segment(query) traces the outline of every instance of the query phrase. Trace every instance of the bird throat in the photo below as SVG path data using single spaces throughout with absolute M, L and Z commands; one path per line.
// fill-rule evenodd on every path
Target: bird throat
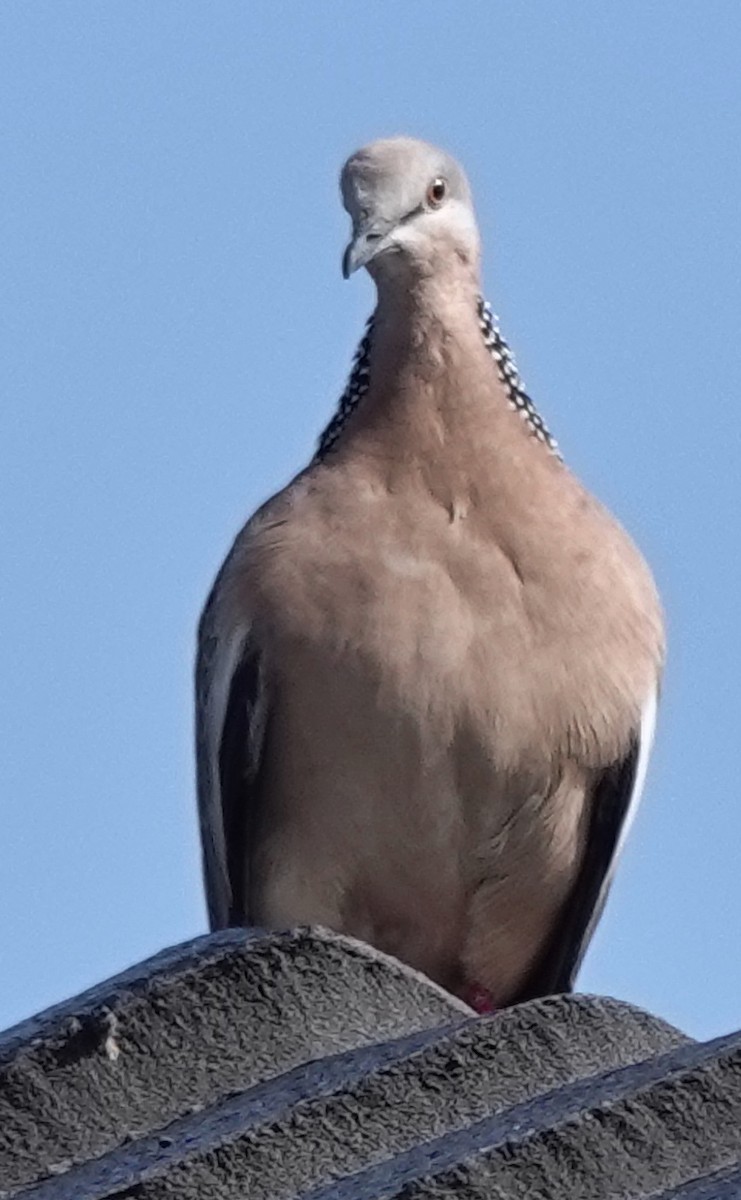
M 508 344 L 500 333 L 497 319 L 488 303 L 480 296 L 477 301 L 477 317 L 484 343 L 492 358 L 501 381 L 504 385 L 510 407 L 521 416 L 533 437 L 544 444 L 548 452 L 560 459 L 558 445 L 523 386 Z M 336 446 L 348 421 L 370 386 L 370 360 L 376 314 L 371 314 L 354 357 L 349 377 L 334 414 L 319 439 L 315 460 L 323 461 Z

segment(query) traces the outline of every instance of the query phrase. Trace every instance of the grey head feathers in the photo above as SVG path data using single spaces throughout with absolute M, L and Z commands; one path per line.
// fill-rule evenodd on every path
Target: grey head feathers
M 478 261 L 479 237 L 469 184 L 462 169 L 449 154 L 427 143 L 408 138 L 392 138 L 374 142 L 353 154 L 343 168 L 340 181 L 343 203 L 352 221 L 352 238 L 343 257 L 343 272 L 346 277 L 361 266 L 366 266 L 377 281 L 390 274 L 409 273 L 428 264 L 438 243 L 453 243 L 461 256 L 472 262 Z

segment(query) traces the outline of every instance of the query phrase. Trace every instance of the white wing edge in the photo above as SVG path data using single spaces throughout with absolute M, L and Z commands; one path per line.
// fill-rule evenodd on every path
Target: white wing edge
M 622 826 L 608 874 L 608 883 L 612 876 L 631 829 L 641 801 L 655 734 L 658 700 L 658 693 L 655 687 L 649 695 L 642 711 L 640 727 L 640 744 L 630 802 Z

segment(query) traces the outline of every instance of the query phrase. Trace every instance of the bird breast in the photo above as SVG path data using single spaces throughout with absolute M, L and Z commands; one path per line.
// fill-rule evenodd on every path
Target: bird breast
M 531 502 L 472 486 L 466 495 L 438 500 L 420 484 L 392 492 L 368 476 L 351 479 L 329 470 L 302 496 L 300 521 L 293 520 L 290 494 L 278 506 L 279 512 L 258 527 L 250 548 L 251 589 L 257 593 L 266 646 L 274 645 L 277 670 L 290 671 L 301 660 L 313 682 L 322 670 L 333 688 L 344 678 L 361 685 L 378 714 L 393 713 L 430 734 L 439 745 L 450 745 L 461 729 L 475 728 L 501 770 L 508 774 L 542 753 L 576 759 L 595 770 L 615 761 L 626 748 L 640 715 L 640 705 L 655 682 L 662 653 L 661 617 L 651 577 L 626 535 L 559 465 L 548 463 L 561 473 L 558 506 L 542 498 L 536 513 Z

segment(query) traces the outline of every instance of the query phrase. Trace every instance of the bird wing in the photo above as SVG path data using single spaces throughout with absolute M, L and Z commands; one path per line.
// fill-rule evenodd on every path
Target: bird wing
M 242 627 L 224 629 L 218 619 L 218 579 L 200 622 L 196 662 L 196 747 L 198 804 L 202 845 L 204 880 L 211 929 L 248 924 L 248 855 L 252 831 L 259 812 L 259 781 L 268 715 L 265 679 L 257 640 L 247 620 Z
M 603 910 L 620 856 L 641 798 L 655 729 L 657 695 L 654 691 L 644 708 L 640 724 L 627 755 L 606 771 L 597 782 L 590 800 L 591 813 L 585 848 L 576 881 L 544 954 L 538 962 L 518 1000 L 572 991 L 580 966 Z

